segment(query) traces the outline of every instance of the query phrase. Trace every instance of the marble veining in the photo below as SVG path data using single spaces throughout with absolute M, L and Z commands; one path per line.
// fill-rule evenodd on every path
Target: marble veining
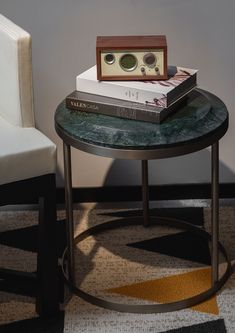
M 211 134 L 222 126 L 226 127 L 228 122 L 228 112 L 225 105 L 219 98 L 212 94 L 201 90 L 198 90 L 191 93 L 186 106 L 183 107 L 171 116 L 166 119 L 162 124 L 156 124 L 114 117 L 98 114 L 70 110 L 66 108 L 64 100 L 58 107 L 55 114 L 55 122 L 62 132 L 73 139 L 79 141 L 112 148 L 133 149 L 148 149 L 161 148 L 179 145 L 183 145 L 191 142 L 198 141 Z

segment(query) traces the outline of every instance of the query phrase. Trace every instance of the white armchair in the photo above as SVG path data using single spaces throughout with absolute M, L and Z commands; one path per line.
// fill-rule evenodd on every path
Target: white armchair
M 58 296 L 58 265 L 56 237 L 56 204 L 55 193 L 56 146 L 45 135 L 35 128 L 33 104 L 32 71 L 31 48 L 31 37 L 28 33 L 5 17 L 0 14 L 0 205 L 27 203 L 38 200 L 39 206 L 38 249 L 36 283 L 37 288 L 36 299 L 36 310 L 41 315 L 51 315 L 58 311 L 59 307 Z M 23 280 L 31 279 L 32 274 L 13 271 L 5 268 L 0 268 L 0 289 L 4 289 L 4 281 L 15 276 L 19 284 Z

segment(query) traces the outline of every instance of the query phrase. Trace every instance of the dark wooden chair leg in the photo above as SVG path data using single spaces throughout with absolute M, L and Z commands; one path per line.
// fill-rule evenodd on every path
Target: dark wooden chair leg
M 51 175 L 49 179 L 47 177 L 47 183 L 45 187 L 44 195 L 39 200 L 39 228 L 38 247 L 37 270 L 38 291 L 36 299 L 36 310 L 40 316 L 50 316 L 57 313 L 59 310 L 59 283 L 58 260 L 57 238 L 56 231 L 56 198 L 55 175 Z

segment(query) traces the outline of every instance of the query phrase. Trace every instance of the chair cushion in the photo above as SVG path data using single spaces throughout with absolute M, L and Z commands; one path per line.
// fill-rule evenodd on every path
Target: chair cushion
M 14 126 L 9 123 L 0 116 L 0 185 L 12 182 L 39 176 L 55 172 L 56 164 L 56 146 L 42 133 L 33 127 L 29 127 L 25 128 Z

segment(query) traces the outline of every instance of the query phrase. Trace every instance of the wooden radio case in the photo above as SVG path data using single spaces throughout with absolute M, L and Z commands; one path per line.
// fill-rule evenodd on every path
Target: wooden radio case
M 167 47 L 166 36 L 162 35 L 151 35 L 149 36 L 97 36 L 96 46 L 97 68 L 97 80 L 162 80 L 167 79 Z

